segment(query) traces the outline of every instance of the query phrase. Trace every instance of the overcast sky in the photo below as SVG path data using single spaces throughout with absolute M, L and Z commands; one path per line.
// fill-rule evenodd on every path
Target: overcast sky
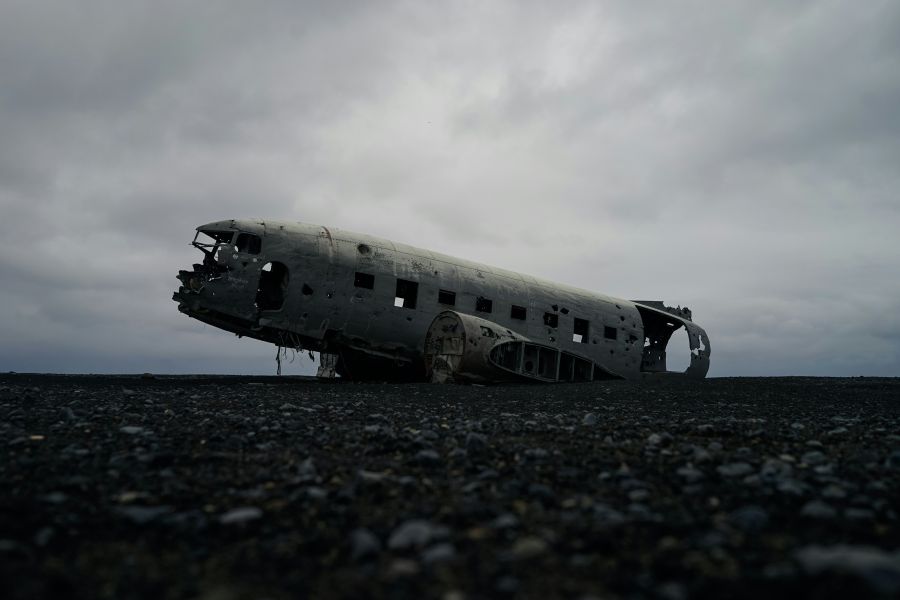
M 177 271 L 198 260 L 189 243 L 198 224 L 221 219 L 251 217 L 296 220 L 359 231 L 617 296 L 688 305 L 712 339 L 712 375 L 900 375 L 900 2 L 527 2 L 72 1 L 4 0 L 0 8 L 0 371 L 275 373 L 274 347 L 219 331 L 181 315 L 171 299 Z M 309 359 L 285 366 L 288 375 L 309 371 Z

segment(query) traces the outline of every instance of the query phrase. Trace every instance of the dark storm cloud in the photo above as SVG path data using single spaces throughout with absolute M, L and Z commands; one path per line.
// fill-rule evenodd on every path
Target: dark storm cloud
M 0 8 L 0 223 L 5 250 L 0 256 L 0 369 L 55 371 L 271 371 L 274 349 L 228 335 L 180 316 L 170 300 L 177 270 L 197 260 L 187 244 L 199 223 L 245 215 L 293 219 L 359 230 L 624 297 L 661 299 L 690 306 L 713 338 L 713 374 L 896 374 L 900 359 L 898 259 L 900 135 L 900 11 L 894 3 L 799 2 L 788 5 L 681 3 L 264 3 L 235 2 L 220 3 L 142 2 L 10 2 Z

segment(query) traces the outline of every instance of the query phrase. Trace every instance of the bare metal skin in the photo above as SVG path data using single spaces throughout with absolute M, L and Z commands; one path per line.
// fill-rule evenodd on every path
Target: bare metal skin
M 222 329 L 289 348 L 323 352 L 323 364 L 333 363 L 337 374 L 350 379 L 391 379 L 490 382 L 517 380 L 551 381 L 584 381 L 613 378 L 637 379 L 643 375 L 666 373 L 666 348 L 673 332 L 685 326 L 690 340 L 691 364 L 682 375 L 702 379 L 709 369 L 710 343 L 704 330 L 692 322 L 689 309 L 665 307 L 662 302 L 623 300 L 371 236 L 309 224 L 277 221 L 229 220 L 199 226 L 193 245 L 203 252 L 203 261 L 177 275 L 183 284 L 173 296 L 182 313 Z

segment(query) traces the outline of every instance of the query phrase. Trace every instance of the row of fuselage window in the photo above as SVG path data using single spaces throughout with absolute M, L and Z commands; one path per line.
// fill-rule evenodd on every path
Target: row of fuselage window
M 406 280 L 397 278 L 396 283 L 394 306 L 404 308 L 415 309 L 417 304 L 418 288 L 418 282 Z M 575 317 L 574 321 L 572 341 L 578 343 L 588 343 L 590 334 L 590 324 L 588 320 Z M 374 275 L 356 271 L 354 279 L 354 287 L 368 289 L 374 289 Z M 438 295 L 438 303 L 450 307 L 456 307 L 456 292 L 439 288 Z M 482 313 L 491 314 L 493 309 L 493 300 L 478 295 L 475 301 L 474 311 Z M 527 310 L 524 306 L 510 305 L 510 319 L 525 321 L 527 317 Z M 553 329 L 558 327 L 559 315 L 553 312 L 545 312 L 543 318 L 543 324 Z M 614 340 L 618 337 L 616 327 L 604 326 L 604 338 Z

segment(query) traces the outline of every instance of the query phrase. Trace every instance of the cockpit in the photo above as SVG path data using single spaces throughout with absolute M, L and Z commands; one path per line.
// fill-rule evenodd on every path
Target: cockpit
M 289 278 L 287 266 L 281 262 L 265 260 L 263 254 L 263 241 L 261 236 L 254 233 L 224 228 L 217 224 L 198 228 L 191 245 L 203 253 L 202 263 L 195 263 L 191 271 L 179 271 L 179 278 L 184 285 L 184 292 L 204 295 L 203 304 L 209 308 L 216 304 L 222 311 L 237 310 L 243 315 L 249 316 L 262 311 L 276 311 L 281 309 L 285 299 Z M 252 300 L 253 306 L 245 305 Z
M 262 239 L 257 234 L 242 232 L 198 229 L 193 241 L 192 245 L 204 252 L 204 254 L 216 258 L 223 247 L 228 251 L 253 255 L 259 255 L 262 250 Z

